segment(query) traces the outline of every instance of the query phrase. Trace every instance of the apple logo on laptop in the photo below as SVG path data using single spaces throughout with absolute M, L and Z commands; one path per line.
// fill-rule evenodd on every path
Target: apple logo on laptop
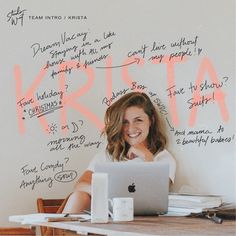
M 128 190 L 131 194 L 132 193 L 136 191 L 135 189 L 135 185 L 136 184 L 132 183 L 133 184 L 128 186 Z

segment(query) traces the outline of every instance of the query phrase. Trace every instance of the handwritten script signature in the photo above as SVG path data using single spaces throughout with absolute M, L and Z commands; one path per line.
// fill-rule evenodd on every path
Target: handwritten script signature
M 12 26 L 13 25 L 17 25 L 18 23 L 22 24 L 20 25 L 23 26 L 23 22 L 24 14 L 26 10 L 25 9 L 23 10 L 22 11 L 18 5 L 17 10 L 13 10 L 8 13 L 7 16 L 8 20 L 7 18 L 7 22 L 10 22 Z

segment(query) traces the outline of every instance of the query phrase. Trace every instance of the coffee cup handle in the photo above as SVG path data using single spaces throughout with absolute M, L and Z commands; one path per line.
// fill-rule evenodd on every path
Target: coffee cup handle
M 108 199 L 108 206 L 110 204 L 113 210 L 113 203 L 112 199 Z M 108 212 L 112 219 L 113 219 L 113 212 L 111 212 L 108 208 Z

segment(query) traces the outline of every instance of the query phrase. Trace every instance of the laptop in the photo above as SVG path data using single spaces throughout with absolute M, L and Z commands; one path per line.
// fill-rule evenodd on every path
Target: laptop
M 95 172 L 102 172 L 108 174 L 108 198 L 121 197 L 132 197 L 134 200 L 134 215 L 156 215 L 163 214 L 167 213 L 168 209 L 169 178 L 169 167 L 167 163 L 159 162 L 136 162 L 130 161 L 128 162 L 120 162 L 100 163 L 95 165 Z

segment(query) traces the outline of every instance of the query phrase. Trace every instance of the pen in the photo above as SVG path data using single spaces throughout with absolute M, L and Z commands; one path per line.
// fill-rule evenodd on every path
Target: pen
M 87 210 L 84 210 L 83 212 L 89 215 L 91 215 L 91 212 Z
M 66 216 L 62 217 L 48 217 L 47 220 L 49 222 L 56 222 L 71 221 L 81 221 L 85 220 L 81 217 L 71 217 Z

